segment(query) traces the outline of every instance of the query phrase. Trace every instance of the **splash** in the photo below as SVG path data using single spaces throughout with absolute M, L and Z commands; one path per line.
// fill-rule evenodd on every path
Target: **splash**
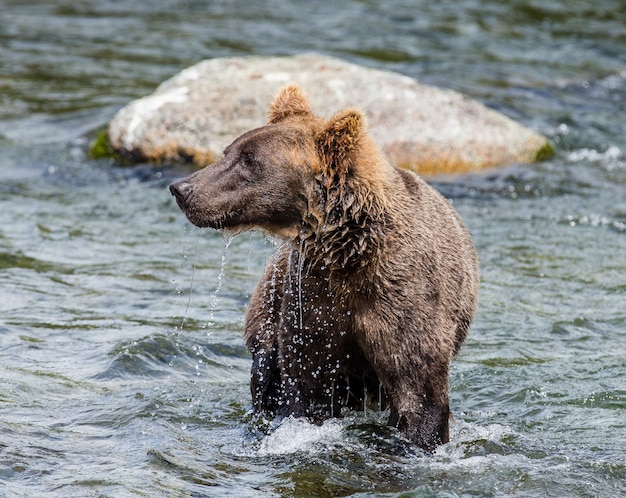
M 236 234 L 225 230 L 221 232 L 224 240 L 224 247 L 221 259 L 220 268 L 217 279 L 217 284 L 212 296 L 209 308 L 209 317 L 207 323 L 202 327 L 211 329 L 216 325 L 215 320 L 215 312 L 220 301 L 219 293 L 223 285 L 225 271 L 227 252 Z M 206 334 L 209 335 L 210 331 Z
M 303 320 L 303 300 L 302 277 L 302 273 L 304 262 L 304 256 L 303 252 L 304 240 L 301 239 L 300 244 L 300 249 L 298 257 L 297 278 L 298 305 L 299 313 L 299 330 L 302 331 L 304 327 Z
M 293 454 L 299 452 L 313 453 L 326 451 L 328 446 L 343 440 L 343 425 L 340 420 L 334 419 L 326 421 L 321 425 L 316 425 L 303 418 L 290 417 L 283 420 L 274 431 L 263 439 L 257 452 L 258 456 Z
M 286 242 L 271 241 L 274 245 L 274 251 L 272 257 L 272 263 L 273 265 L 270 283 L 269 306 L 269 311 L 266 324 L 269 328 L 273 325 L 272 318 L 274 315 L 276 302 L 277 282 L 277 276 L 280 270 L 279 265 L 280 257 L 287 244 Z
M 515 449 L 512 440 L 518 436 L 511 427 L 500 424 L 492 424 L 483 426 L 460 419 L 454 421 L 451 425 L 450 443 L 438 447 L 435 453 L 437 464 L 449 464 L 453 461 L 455 465 L 471 465 L 484 458 L 490 458 L 494 455 L 503 455 L 514 453 Z
M 220 302 L 219 293 L 222 287 L 224 278 L 227 253 L 230 246 L 236 234 L 223 230 L 222 234 L 224 241 L 224 248 L 221 259 L 220 268 L 217 279 L 217 284 L 212 296 L 209 308 L 209 317 L 207 323 L 203 325 L 203 329 L 215 326 L 214 317 L 215 311 Z M 198 250 L 201 233 L 198 233 L 193 250 L 193 257 L 191 278 L 189 287 L 189 291 L 185 308 L 179 327 L 174 328 L 176 335 L 182 335 L 189 310 L 193 294 L 197 262 Z M 182 295 L 182 289 L 176 285 L 176 292 Z M 186 259 L 186 255 L 182 256 Z
M 198 246 L 200 238 L 200 233 L 198 233 L 194 247 L 192 269 L 189 291 L 188 297 L 184 313 L 179 327 L 174 329 L 178 337 L 183 331 L 187 315 L 190 305 L 193 292 L 195 273 L 197 261 Z M 177 285 L 176 290 L 178 294 L 182 294 L 182 289 Z M 186 258 L 186 255 L 183 254 L 183 257 Z

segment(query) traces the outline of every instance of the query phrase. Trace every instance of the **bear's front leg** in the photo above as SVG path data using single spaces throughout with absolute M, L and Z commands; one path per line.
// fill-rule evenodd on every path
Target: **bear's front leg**
M 246 317 L 244 338 L 247 346 L 252 356 L 251 381 L 251 392 L 254 411 L 266 413 L 270 417 L 275 415 L 278 409 L 281 397 L 281 376 L 278 364 L 278 337 L 280 325 L 280 316 L 283 297 L 283 283 L 285 271 L 285 260 L 280 253 L 268 263 L 263 275 L 252 296 Z
M 394 401 L 392 396 L 391 412 L 388 424 L 397 427 L 399 431 L 406 435 L 414 444 L 430 453 L 434 452 L 437 446 L 449 442 L 449 422 L 450 412 L 448 403 L 434 403 L 425 397 L 411 397 Z
M 404 312 L 389 310 L 377 311 L 374 306 L 357 318 L 363 333 L 358 335 L 362 342 L 362 348 L 375 370 L 388 395 L 391 405 L 389 424 L 396 427 L 417 446 L 432 453 L 437 446 L 449 442 L 449 430 L 448 375 L 453 352 L 454 326 L 446 326 L 445 316 L 441 316 L 425 301 L 422 305 Z M 393 322 L 394 316 L 403 320 Z
M 260 348 L 252 353 L 253 361 L 251 371 L 251 381 L 250 385 L 253 407 L 256 412 L 264 413 L 270 416 L 274 416 L 278 410 L 280 396 L 280 374 L 277 362 L 277 355 L 276 350 L 272 349 L 267 350 Z
M 279 418 L 288 417 L 304 417 L 314 423 L 320 423 L 332 417 L 339 417 L 347 395 L 347 390 L 343 381 L 332 378 L 321 379 L 317 376 L 311 376 L 309 372 L 300 371 L 297 375 L 290 369 L 286 368 L 282 373 L 282 381 L 281 398 L 276 414 Z
M 331 311 L 336 312 L 337 306 L 334 302 L 317 299 L 316 306 L 308 306 L 300 313 L 299 308 L 300 300 L 298 294 L 285 293 L 283 311 L 284 328 L 278 334 L 278 366 L 281 372 L 282 402 L 278 415 L 285 416 L 305 417 L 316 423 L 341 415 L 341 409 L 349 401 L 351 368 L 355 369 L 354 363 L 361 358 L 348 330 L 347 315 L 333 316 Z M 316 287 L 310 287 L 305 283 L 305 289 L 310 291 L 312 296 L 325 295 L 326 291 L 321 291 Z M 363 361 L 358 366 L 362 372 L 371 371 L 371 367 Z M 306 305 L 311 299 L 304 293 L 302 302 Z
M 341 402 L 337 399 L 344 390 L 337 387 L 338 370 L 340 369 L 341 360 L 335 356 L 335 351 L 324 345 L 325 337 L 319 331 L 315 332 L 305 325 L 304 330 L 298 330 L 288 327 L 282 330 L 279 338 L 278 359 L 278 366 L 281 377 L 281 395 L 280 406 L 277 412 L 278 417 L 305 417 L 312 421 L 317 423 L 340 414 Z

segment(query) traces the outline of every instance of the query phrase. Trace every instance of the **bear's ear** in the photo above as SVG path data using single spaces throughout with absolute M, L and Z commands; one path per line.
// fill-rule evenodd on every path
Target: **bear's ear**
M 298 85 L 289 85 L 280 89 L 270 107 L 268 115 L 270 124 L 279 122 L 290 116 L 297 115 L 304 115 L 312 113 L 306 96 L 302 90 Z
M 361 111 L 349 108 L 338 112 L 330 119 L 325 128 L 318 137 L 317 142 L 325 173 L 330 174 L 334 173 L 342 177 L 354 167 L 357 157 L 357 152 L 361 144 L 361 140 L 365 132 L 365 117 Z

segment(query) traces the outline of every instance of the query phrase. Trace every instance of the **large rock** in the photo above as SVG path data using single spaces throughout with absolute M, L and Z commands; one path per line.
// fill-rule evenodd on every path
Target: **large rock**
M 550 154 L 551 148 L 546 138 L 500 114 L 456 92 L 424 85 L 411 78 L 396 73 L 366 68 L 326 56 L 307 54 L 289 57 L 253 57 L 210 59 L 193 65 L 160 85 L 153 94 L 134 101 L 119 111 L 110 124 L 108 132 L 109 145 L 118 153 L 136 160 L 183 161 L 205 166 L 220 157 L 224 148 L 241 133 L 265 124 L 267 109 L 278 89 L 288 82 L 298 82 L 307 93 L 312 107 L 317 114 L 328 117 L 341 108 L 354 105 L 365 111 L 372 134 L 391 162 L 425 175 L 471 171 L 514 163 L 532 162 Z

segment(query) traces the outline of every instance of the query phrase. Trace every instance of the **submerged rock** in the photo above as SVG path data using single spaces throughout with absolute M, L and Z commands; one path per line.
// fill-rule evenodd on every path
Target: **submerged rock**
M 108 142 L 118 154 L 137 160 L 190 162 L 202 167 L 221 157 L 223 149 L 236 137 L 248 130 L 265 124 L 268 107 L 278 89 L 286 83 L 298 82 L 307 93 L 314 112 L 328 118 L 339 109 L 350 106 L 360 107 L 366 114 L 372 135 L 393 164 L 413 170 L 422 175 L 457 173 L 510 164 L 532 162 L 550 155 L 552 148 L 545 137 L 457 92 L 424 85 L 409 77 L 396 73 L 366 68 L 327 56 L 306 54 L 288 57 L 260 57 L 218 58 L 199 62 L 161 84 L 151 95 L 135 100 L 120 110 L 109 125 Z

